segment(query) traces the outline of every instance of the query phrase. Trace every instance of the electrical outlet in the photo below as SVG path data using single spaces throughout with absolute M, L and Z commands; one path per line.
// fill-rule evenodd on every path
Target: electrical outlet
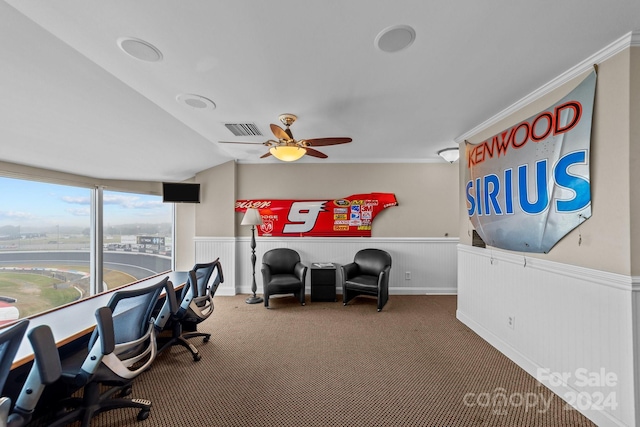
M 406 273 L 405 271 L 405 280 L 411 280 L 411 272 L 407 271 Z
M 508 316 L 507 325 L 508 323 L 509 328 L 514 329 L 515 325 L 515 316 Z

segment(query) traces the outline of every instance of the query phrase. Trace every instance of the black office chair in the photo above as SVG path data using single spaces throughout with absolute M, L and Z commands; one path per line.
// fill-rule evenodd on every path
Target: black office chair
M 295 297 L 299 299 L 301 305 L 305 305 L 305 280 L 308 267 L 301 263 L 300 255 L 294 250 L 287 248 L 277 248 L 268 251 L 263 255 L 261 268 L 263 279 L 264 306 L 269 308 L 269 299 L 271 295 L 280 294 L 289 294 L 293 293 Z
M 27 334 L 34 353 L 34 360 L 28 375 L 19 394 L 14 408 L 12 413 L 8 419 L 7 427 L 21 427 L 26 425 L 31 421 L 37 404 L 46 386 L 52 384 L 58 380 L 61 374 L 61 365 L 57 347 L 51 330 L 48 325 L 41 325 L 34 328 Z M 1 422 L 0 425 L 4 426 Z
M 61 381 L 68 385 L 69 395 L 79 388 L 83 388 L 83 398 L 71 397 L 60 402 L 61 410 L 50 427 L 61 426 L 80 420 L 82 427 L 89 426 L 92 417 L 101 412 L 126 407 L 139 408 L 138 420 L 144 420 L 150 415 L 151 401 L 143 399 L 130 399 L 123 397 L 130 394 L 132 381 L 150 366 L 157 354 L 156 335 L 152 313 L 163 288 L 169 296 L 175 292 L 168 276 L 154 285 L 139 289 L 116 291 L 106 307 L 99 308 L 96 312 L 97 326 L 89 340 L 89 354 L 85 357 L 78 357 L 63 361 L 63 371 Z M 110 387 L 101 394 L 101 386 Z M 116 393 L 120 393 L 121 398 L 112 398 Z
M 2 391 L 11 370 L 12 364 L 29 324 L 28 320 L 24 319 L 0 331 L 0 392 Z M 0 397 L 0 427 L 7 426 L 9 415 L 11 408 L 11 399 L 8 397 Z
M 373 296 L 377 298 L 377 310 L 380 312 L 388 300 L 388 284 L 392 260 L 390 254 L 380 249 L 364 249 L 357 252 L 352 263 L 341 266 L 342 272 L 342 280 L 343 304 L 346 306 L 348 302 L 357 296 L 362 295 Z
M 196 325 L 207 319 L 214 311 L 213 297 L 220 283 L 224 282 L 222 267 L 219 258 L 212 262 L 196 264 L 189 274 L 187 281 L 181 292 L 179 308 L 174 316 L 167 315 L 169 308 L 166 302 L 163 306 L 156 320 L 156 328 L 161 331 L 171 329 L 171 338 L 160 347 L 160 352 L 175 345 L 183 346 L 190 351 L 195 361 L 201 360 L 201 356 L 196 347 L 187 340 L 196 337 L 203 337 L 203 342 L 208 342 L 212 334 L 195 331 Z M 184 332 L 185 328 L 190 332 Z

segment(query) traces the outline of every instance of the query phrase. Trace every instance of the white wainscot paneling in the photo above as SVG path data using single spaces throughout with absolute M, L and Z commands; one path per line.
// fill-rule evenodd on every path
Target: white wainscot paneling
M 389 252 L 392 257 L 392 266 L 390 280 L 390 294 L 455 294 L 457 290 L 457 245 L 460 239 L 454 238 L 288 238 L 256 237 L 256 273 L 257 293 L 262 293 L 262 276 L 260 271 L 262 255 L 268 250 L 281 247 L 290 247 L 300 254 L 303 263 L 310 267 L 313 262 L 331 262 L 341 265 L 351 262 L 355 253 L 363 248 L 378 248 Z M 220 257 L 223 266 L 225 282 L 219 288 L 218 292 L 223 295 L 232 295 L 236 293 L 247 294 L 251 293 L 252 275 L 250 237 L 229 238 L 197 237 L 195 241 L 195 251 L 197 262 L 203 262 Z M 310 288 L 310 273 L 307 273 L 307 292 Z M 338 294 L 342 291 L 338 280 Z M 405 275 L 410 272 L 410 281 Z
M 458 304 L 457 317 L 464 323 L 533 376 L 600 426 L 636 426 L 634 390 L 634 360 L 632 300 L 637 293 L 631 277 L 562 264 L 516 254 L 458 245 Z
M 236 285 L 236 271 L 235 267 L 236 238 L 195 238 L 195 251 L 196 263 L 204 263 L 212 261 L 219 257 L 222 266 L 224 282 L 219 285 L 216 294 L 220 295 L 229 296 L 236 294 L 235 283 Z

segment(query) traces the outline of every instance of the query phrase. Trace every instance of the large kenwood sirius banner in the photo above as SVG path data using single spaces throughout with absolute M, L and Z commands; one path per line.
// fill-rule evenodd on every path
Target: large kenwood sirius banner
M 593 71 L 572 91 L 557 103 L 544 111 L 476 145 L 466 144 L 466 203 L 470 220 L 483 240 L 491 246 L 515 251 L 547 253 L 565 235 L 591 216 L 591 200 L 589 160 L 592 118 L 597 74 Z
M 389 206 L 397 206 L 395 195 L 391 193 L 371 193 L 367 194 L 359 194 L 332 200 L 237 200 L 235 208 L 236 212 L 244 212 L 248 208 L 258 208 L 264 223 L 257 227 L 259 236 L 277 236 L 300 237 L 304 236 L 323 237 L 370 237 L 373 220 L 378 213 Z

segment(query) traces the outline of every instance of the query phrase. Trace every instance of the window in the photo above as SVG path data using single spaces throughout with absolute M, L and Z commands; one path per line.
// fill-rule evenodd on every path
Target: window
M 109 191 L 4 177 L 0 177 L 0 323 L 33 315 L 77 300 L 108 289 L 112 289 L 171 269 L 173 220 L 171 205 L 163 204 L 160 196 Z M 101 261 L 96 267 L 100 274 L 91 275 L 91 265 Z M 104 229 L 97 230 L 92 224 L 102 224 Z M 92 242 L 101 242 L 102 246 L 92 248 Z M 102 200 L 102 206 L 95 206 L 95 200 Z
M 157 196 L 107 191 L 103 191 L 103 281 L 109 290 L 171 269 L 171 261 L 173 244 L 172 239 L 172 213 L 171 204 L 162 204 L 162 197 Z

